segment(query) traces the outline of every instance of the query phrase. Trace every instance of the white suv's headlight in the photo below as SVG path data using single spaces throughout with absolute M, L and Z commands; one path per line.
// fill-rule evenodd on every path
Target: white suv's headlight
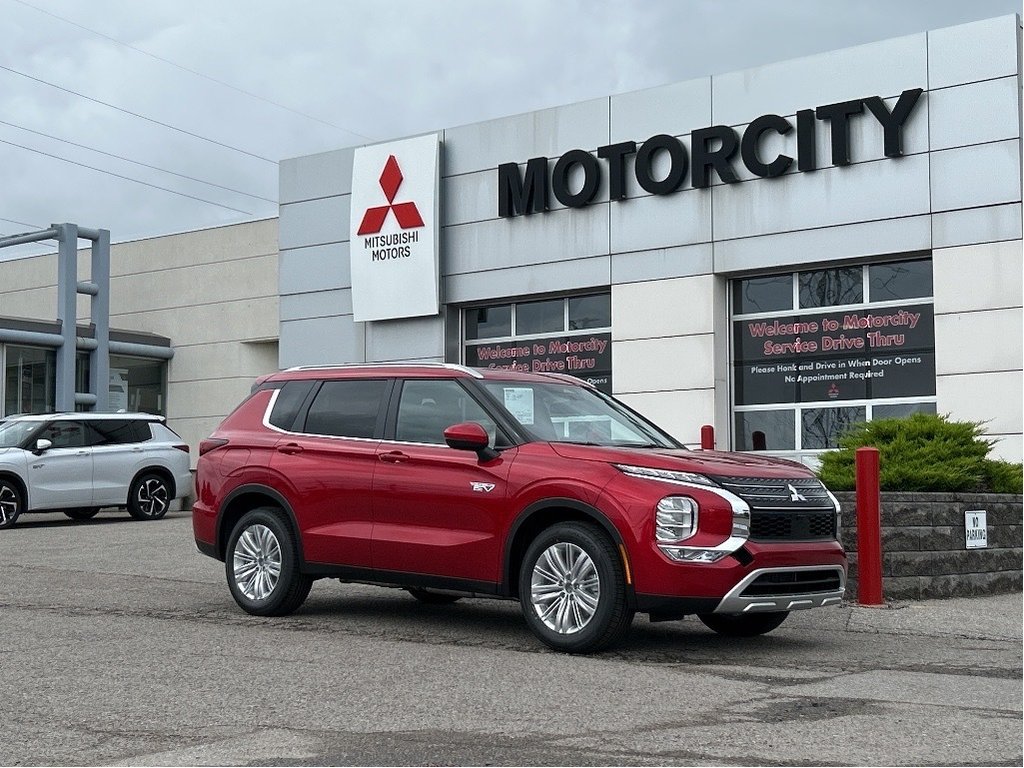
M 692 537 L 697 532 L 698 512 L 699 508 L 697 502 L 689 497 L 681 496 L 668 496 L 659 501 L 656 508 L 656 521 L 655 536 L 658 543 L 678 542 Z
M 614 464 L 616 468 L 628 475 L 634 477 L 680 483 L 691 485 L 713 486 L 717 485 L 708 478 L 700 474 L 680 471 L 660 469 L 639 466 L 620 464 Z

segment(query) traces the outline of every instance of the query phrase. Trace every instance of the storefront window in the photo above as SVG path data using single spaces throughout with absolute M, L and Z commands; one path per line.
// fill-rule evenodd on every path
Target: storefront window
M 610 293 L 595 294 L 464 309 L 463 359 L 467 365 L 523 371 L 565 373 L 586 380 L 602 391 L 611 393 L 611 310 Z
M 52 350 L 38 348 L 9 345 L 6 347 L 4 385 L 4 415 L 12 415 L 22 413 L 46 413 L 55 411 L 56 353 Z
M 108 398 L 109 410 L 114 411 L 142 412 L 162 415 L 166 415 L 166 365 L 165 361 L 133 357 L 111 355 Z
M 796 272 L 739 279 L 732 286 L 734 446 L 740 450 L 771 450 L 804 459 L 836 446 L 839 436 L 854 423 L 923 411 L 935 412 L 935 351 L 931 259 L 914 260 Z

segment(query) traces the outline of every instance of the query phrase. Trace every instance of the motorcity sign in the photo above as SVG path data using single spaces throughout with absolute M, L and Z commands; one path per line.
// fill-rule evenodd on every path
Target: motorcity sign
M 436 315 L 439 311 L 438 225 L 439 175 L 439 141 L 436 133 L 411 139 L 358 148 L 354 153 L 350 221 L 350 250 L 353 316 L 356 322 Z
M 799 403 L 935 395 L 934 310 L 930 302 L 830 312 L 816 312 L 766 319 L 733 320 L 736 405 L 748 405 L 786 402 Z
M 706 188 L 712 184 L 712 170 L 727 185 L 741 180 L 735 170 L 738 161 L 754 176 L 768 178 L 783 175 L 796 163 L 797 171 L 806 172 L 820 168 L 815 139 L 819 127 L 827 124 L 830 130 L 830 163 L 834 166 L 850 165 L 850 124 L 870 116 L 882 126 L 884 155 L 892 159 L 903 155 L 903 129 L 918 103 L 922 88 L 904 90 L 891 110 L 880 96 L 871 96 L 797 111 L 794 125 L 788 118 L 768 113 L 752 120 L 741 133 L 731 126 L 716 125 L 691 131 L 688 150 L 683 141 L 666 133 L 652 136 L 640 145 L 630 140 L 598 147 L 595 156 L 582 148 L 565 152 L 551 167 L 547 156 L 528 159 L 523 170 L 516 161 L 498 165 L 498 215 L 508 217 L 549 211 L 551 193 L 560 204 L 579 209 L 595 200 L 604 173 L 608 173 L 610 201 L 626 199 L 631 181 L 627 177 L 627 158 L 634 157 L 634 178 L 639 187 L 655 196 L 677 192 L 689 174 L 692 188 Z M 785 137 L 795 131 L 796 157 L 781 153 L 773 157 L 763 157 L 762 141 L 769 132 Z M 668 159 L 667 172 L 659 158 L 663 154 Z
M 588 382 L 600 390 L 611 393 L 611 333 L 606 333 L 561 335 L 512 341 L 466 343 L 466 364 L 475 367 L 542 373 L 557 373 L 570 374 Z

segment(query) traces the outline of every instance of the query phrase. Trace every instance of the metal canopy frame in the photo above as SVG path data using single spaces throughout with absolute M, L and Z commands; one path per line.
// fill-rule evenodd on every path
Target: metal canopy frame
M 55 405 L 58 411 L 73 411 L 78 404 L 95 411 L 109 411 L 109 359 L 111 351 L 169 360 L 173 355 L 173 349 L 141 344 L 110 343 L 110 306 L 110 230 L 85 228 L 71 223 L 51 224 L 49 229 L 0 238 L 0 248 L 53 239 L 58 240 L 58 285 L 57 320 L 60 327 L 60 334 L 19 331 L 0 329 L 0 342 L 26 343 L 54 348 L 56 352 Z M 94 330 L 93 338 L 77 338 L 77 298 L 79 294 L 90 296 L 90 321 Z M 75 379 L 76 354 L 79 349 L 89 352 L 89 392 L 76 392 Z M 91 240 L 91 276 L 89 281 L 79 281 L 77 274 L 78 239 Z

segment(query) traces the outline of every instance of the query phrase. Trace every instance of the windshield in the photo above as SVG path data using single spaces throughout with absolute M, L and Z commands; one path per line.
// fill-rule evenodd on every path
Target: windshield
M 500 381 L 483 381 L 483 386 L 527 432 L 542 440 L 622 447 L 643 447 L 678 448 L 683 447 L 670 436 L 611 398 L 591 388 L 567 384 Z
M 40 426 L 40 422 L 34 421 L 5 421 L 0 423 L 0 448 L 6 448 L 19 446 L 23 442 L 25 438 Z

